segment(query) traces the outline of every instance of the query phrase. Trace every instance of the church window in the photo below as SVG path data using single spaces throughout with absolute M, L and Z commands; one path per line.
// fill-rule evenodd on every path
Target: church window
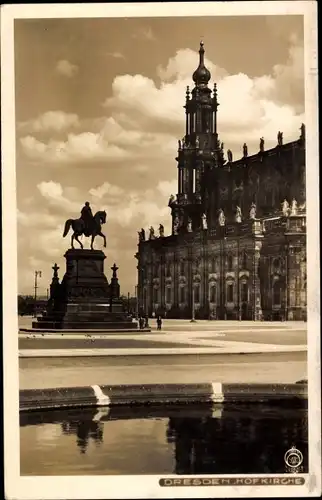
M 194 288 L 194 301 L 197 303 L 201 302 L 200 301 L 200 289 L 199 285 L 196 285 Z
M 248 302 L 248 284 L 246 283 L 242 283 L 241 286 L 241 301 L 244 302 Z
M 212 285 L 210 288 L 210 302 L 212 303 L 216 303 L 217 288 L 216 285 Z
M 172 288 L 168 287 L 166 289 L 166 303 L 170 304 L 171 302 L 171 289 Z
M 279 281 L 276 281 L 273 286 L 273 304 L 276 305 L 280 305 L 281 303 L 281 286 Z
M 171 265 L 169 264 L 167 264 L 166 269 L 166 276 L 169 277 L 171 276 Z
M 215 273 L 216 272 L 217 258 L 215 257 L 211 259 L 210 264 L 210 271 L 211 273 Z
M 232 271 L 233 269 L 233 259 L 232 255 L 228 255 L 227 260 L 227 269 L 228 271 Z
M 280 267 L 280 260 L 281 259 L 277 258 L 273 260 L 273 269 L 276 271 L 278 271 Z
M 233 284 L 228 284 L 227 287 L 227 302 L 233 302 L 234 300 L 234 289 Z
M 180 290 L 180 294 L 179 299 L 180 303 L 184 303 L 185 301 L 185 289 L 184 287 L 180 287 L 179 292 Z
M 182 259 L 180 262 L 180 275 L 184 276 L 185 272 L 185 263 Z
M 245 252 L 243 252 L 242 257 L 242 269 L 245 269 L 243 270 L 247 269 L 247 253 Z
M 158 302 L 158 288 L 154 288 L 153 291 L 153 302 L 156 303 Z

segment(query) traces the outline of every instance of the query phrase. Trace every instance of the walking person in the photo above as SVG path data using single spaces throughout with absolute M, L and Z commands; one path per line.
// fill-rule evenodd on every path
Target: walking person
M 141 315 L 139 318 L 139 329 L 142 330 L 143 330 L 144 326 L 145 319 L 144 321 L 144 319 Z
M 157 330 L 161 330 L 162 326 L 162 317 L 159 315 L 157 318 Z

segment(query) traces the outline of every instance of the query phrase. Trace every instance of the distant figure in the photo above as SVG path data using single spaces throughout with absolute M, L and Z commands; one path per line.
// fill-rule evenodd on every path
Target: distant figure
M 263 136 L 260 140 L 260 152 L 264 152 L 264 139 Z
M 149 239 L 151 240 L 155 239 L 155 234 L 153 226 L 151 226 L 149 232 L 150 230 Z
M 284 216 L 288 216 L 289 214 L 289 204 L 286 199 L 285 199 L 282 204 L 282 212 Z
M 218 221 L 220 226 L 224 226 L 225 224 L 225 217 L 224 213 L 222 209 L 219 210 Z
M 164 237 L 164 227 L 161 223 L 159 226 L 159 235 L 160 237 Z
M 144 326 L 145 328 L 149 328 L 149 317 L 147 314 L 145 317 L 145 321 Z
M 182 145 L 180 140 L 178 140 L 178 149 L 181 150 L 182 149 Z
M 198 135 L 197 137 L 196 135 L 196 141 L 195 142 L 196 148 L 199 148 L 200 144 Z
M 242 221 L 242 214 L 241 209 L 238 205 L 236 208 L 235 220 L 237 223 L 241 223 Z
M 230 163 L 233 161 L 233 157 L 232 152 L 229 148 L 227 151 L 227 156 L 229 164 Z
M 253 202 L 252 202 L 250 210 L 250 219 L 255 219 L 256 217 L 256 204 Z
M 192 232 L 192 221 L 189 217 L 187 225 L 187 230 L 188 232 Z
M 291 206 L 291 214 L 292 216 L 297 215 L 298 211 L 298 209 L 297 202 L 295 198 L 293 198 Z
M 157 321 L 157 330 L 161 330 L 162 326 L 162 317 L 159 315 L 158 314 Z
M 283 144 L 283 133 L 279 131 L 277 137 L 278 142 L 278 146 L 282 146 Z
M 207 223 L 207 217 L 205 213 L 202 216 L 202 229 L 206 230 L 208 228 Z
M 145 319 L 141 316 L 139 318 L 139 326 L 140 330 L 143 330 L 144 328 L 145 323 Z
M 300 129 L 301 132 L 300 137 L 301 140 L 305 140 L 305 125 L 306 124 L 302 123 Z
M 243 157 L 247 157 L 248 155 L 248 148 L 246 143 L 244 143 L 243 148 Z

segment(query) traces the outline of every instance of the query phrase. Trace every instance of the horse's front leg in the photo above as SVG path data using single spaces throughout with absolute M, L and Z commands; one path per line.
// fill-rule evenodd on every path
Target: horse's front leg
M 78 238 L 79 235 L 77 233 L 76 238 L 77 241 L 80 245 L 81 249 L 83 249 L 83 245 L 81 241 L 80 243 L 80 240 Z
M 92 251 L 94 248 L 93 247 L 93 243 L 95 238 L 95 234 L 93 234 L 91 238 L 91 247 Z
M 101 232 L 96 233 L 103 238 L 104 242 L 104 248 L 106 248 L 106 239 L 105 235 Z
M 71 248 L 74 249 L 74 241 L 75 235 L 73 232 L 71 239 Z

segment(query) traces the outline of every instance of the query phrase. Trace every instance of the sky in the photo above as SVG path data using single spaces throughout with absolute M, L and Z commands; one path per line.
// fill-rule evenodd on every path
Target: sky
M 186 86 L 192 86 L 192 74 L 198 65 L 199 41 L 204 40 L 205 62 L 212 75 L 210 86 L 217 82 L 219 106 L 218 115 L 218 131 L 225 150 L 230 149 L 236 159 L 242 156 L 242 145 L 246 141 L 250 155 L 258 151 L 260 137 L 265 137 L 265 148 L 275 147 L 277 140 L 277 131 L 283 131 L 284 142 L 298 139 L 300 125 L 304 121 L 304 62 L 303 17 L 289 16 L 178 17 L 174 18 L 21 19 L 15 21 L 15 86 L 18 243 L 18 293 L 33 294 L 34 270 L 42 270 L 38 293 L 44 296 L 51 280 L 53 263 L 58 262 L 60 279 L 65 271 L 64 253 L 70 246 L 70 235 L 62 237 L 65 220 L 78 218 L 84 202 L 90 201 L 93 211 L 106 210 L 108 221 L 102 228 L 107 237 L 105 273 L 110 280 L 110 268 L 116 261 L 122 294 L 134 293 L 137 275 L 135 255 L 138 241 L 137 230 L 164 223 L 166 235 L 170 233 L 171 221 L 168 197 L 177 192 L 176 160 L 178 141 L 185 133 L 184 103 Z M 102 249 L 102 239 L 95 239 L 95 248 Z M 85 248 L 89 247 L 89 239 L 85 239 Z

